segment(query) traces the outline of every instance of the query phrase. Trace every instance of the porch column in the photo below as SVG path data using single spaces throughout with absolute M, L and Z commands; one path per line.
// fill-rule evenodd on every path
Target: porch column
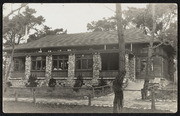
M 45 77 L 46 83 L 48 83 L 50 78 L 51 78 L 52 66 L 52 55 L 47 55 L 46 58 L 46 68 Z
M 129 67 L 129 54 L 125 54 L 125 67 L 126 73 L 125 78 L 129 78 L 129 70 L 130 72 Z
M 75 54 L 70 54 L 68 60 L 68 72 L 67 85 L 72 86 L 73 86 L 74 82 L 75 72 Z
M 135 63 L 136 59 L 134 55 L 129 61 L 129 73 L 130 79 L 135 80 Z
M 8 67 L 10 66 L 10 62 L 11 58 L 10 56 L 8 57 L 6 57 L 5 70 L 5 76 L 4 80 L 6 78 L 8 71 Z M 7 76 L 7 81 L 9 81 L 9 79 L 11 76 L 11 70 L 8 77 Z
M 100 75 L 101 66 L 102 62 L 101 61 L 101 57 L 99 53 L 95 53 L 93 56 L 93 76 L 92 83 L 93 85 L 97 85 L 98 83 L 98 79 Z
M 25 61 L 25 79 L 28 79 L 31 73 L 31 56 L 26 56 Z

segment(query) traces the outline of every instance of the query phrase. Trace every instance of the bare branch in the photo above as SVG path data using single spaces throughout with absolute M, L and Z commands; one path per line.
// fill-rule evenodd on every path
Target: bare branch
M 12 11 L 10 12 L 12 13 L 10 13 L 6 16 L 3 18 L 7 18 L 14 13 L 14 12 L 19 11 L 24 7 L 27 6 L 28 3 L 25 3 L 20 5 L 22 6 Z
M 162 42 L 157 45 L 152 47 L 154 49 L 162 45 L 164 43 Z

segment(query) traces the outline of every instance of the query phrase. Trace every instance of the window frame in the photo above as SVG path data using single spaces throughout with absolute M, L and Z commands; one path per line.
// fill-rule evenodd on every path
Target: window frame
M 24 72 L 25 71 L 25 60 L 24 63 L 24 64 L 20 64 L 23 63 L 23 61 L 19 61 L 22 60 L 22 59 L 17 58 L 13 58 L 13 71 L 16 72 Z M 15 70 L 15 65 L 19 66 L 18 67 L 18 70 Z M 21 70 L 21 65 L 24 65 L 22 69 Z M 16 61 L 17 61 L 17 62 L 16 63 Z
M 67 71 L 68 69 L 68 55 L 53 55 L 52 58 L 52 71 Z M 54 65 L 54 61 L 55 61 L 58 63 L 56 64 L 57 70 L 54 70 L 53 65 L 54 67 L 53 63 Z M 60 70 L 59 65 L 61 60 L 62 64 L 62 70 Z M 67 68 L 65 68 L 65 63 L 67 66 Z M 58 58 L 53 58 L 56 56 Z M 67 65 L 66 63 L 67 61 Z
M 31 67 L 31 71 L 45 71 L 46 69 L 46 57 L 42 56 L 33 56 L 32 59 L 31 64 L 32 62 Z M 40 62 L 40 70 L 37 70 L 38 62 Z M 34 61 L 35 63 L 35 69 L 33 69 L 33 65 L 32 67 L 33 63 Z M 43 62 L 45 62 L 45 68 L 43 70 Z M 36 59 L 40 57 L 42 59 Z
M 75 65 L 75 70 L 80 71 L 89 70 L 93 70 L 93 58 L 91 54 L 78 54 L 77 56 L 76 54 Z M 85 60 L 86 66 L 85 64 L 85 68 L 83 68 L 83 60 Z M 77 62 L 80 61 L 80 68 L 77 67 Z M 92 66 L 90 68 L 89 65 L 90 60 L 92 62 Z

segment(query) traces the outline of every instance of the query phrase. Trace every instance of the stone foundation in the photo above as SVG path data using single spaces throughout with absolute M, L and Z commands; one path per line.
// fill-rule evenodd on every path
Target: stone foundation
M 29 77 L 31 73 L 31 56 L 26 56 L 25 63 L 25 79 L 26 81 Z
M 75 54 L 70 54 L 68 60 L 68 76 L 67 81 L 66 81 L 68 85 L 73 86 L 74 82 L 75 72 Z
M 135 56 L 131 58 L 130 57 L 129 64 L 129 76 L 130 80 L 134 81 L 135 79 Z
M 129 67 L 129 55 L 127 54 L 125 54 L 125 67 L 126 73 L 125 78 L 129 78 L 130 74 L 129 76 L 129 70 L 130 72 Z
M 46 70 L 45 75 L 47 85 L 48 84 L 50 77 L 51 79 L 52 66 L 52 55 L 48 55 L 47 57 L 46 55 Z
M 97 85 L 98 84 L 98 80 L 100 75 L 101 65 L 101 58 L 100 54 L 97 54 L 97 53 L 93 55 L 93 74 L 92 85 Z

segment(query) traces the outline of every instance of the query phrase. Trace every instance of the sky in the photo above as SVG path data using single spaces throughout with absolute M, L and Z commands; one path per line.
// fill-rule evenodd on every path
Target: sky
M 36 16 L 43 16 L 45 20 L 45 22 L 44 24 L 50 27 L 52 27 L 52 29 L 61 28 L 63 28 L 65 31 L 67 28 L 67 33 L 76 33 L 87 32 L 87 24 L 93 21 L 96 21 L 101 19 L 105 17 L 106 18 L 110 17 L 115 15 L 115 4 L 111 3 L 103 3 L 105 4 L 99 3 L 42 3 L 44 4 L 36 3 L 29 3 L 28 6 L 36 10 Z M 8 13 L 12 10 L 18 8 L 20 4 L 14 3 L 15 4 L 8 3 L 6 3 L 2 6 L 4 7 L 3 11 L 3 15 L 9 14 Z M 136 3 L 132 4 L 124 4 L 126 3 L 122 4 L 122 10 L 128 9 L 126 8 L 129 7 L 137 7 L 141 8 L 146 6 L 146 4 L 140 4 Z

